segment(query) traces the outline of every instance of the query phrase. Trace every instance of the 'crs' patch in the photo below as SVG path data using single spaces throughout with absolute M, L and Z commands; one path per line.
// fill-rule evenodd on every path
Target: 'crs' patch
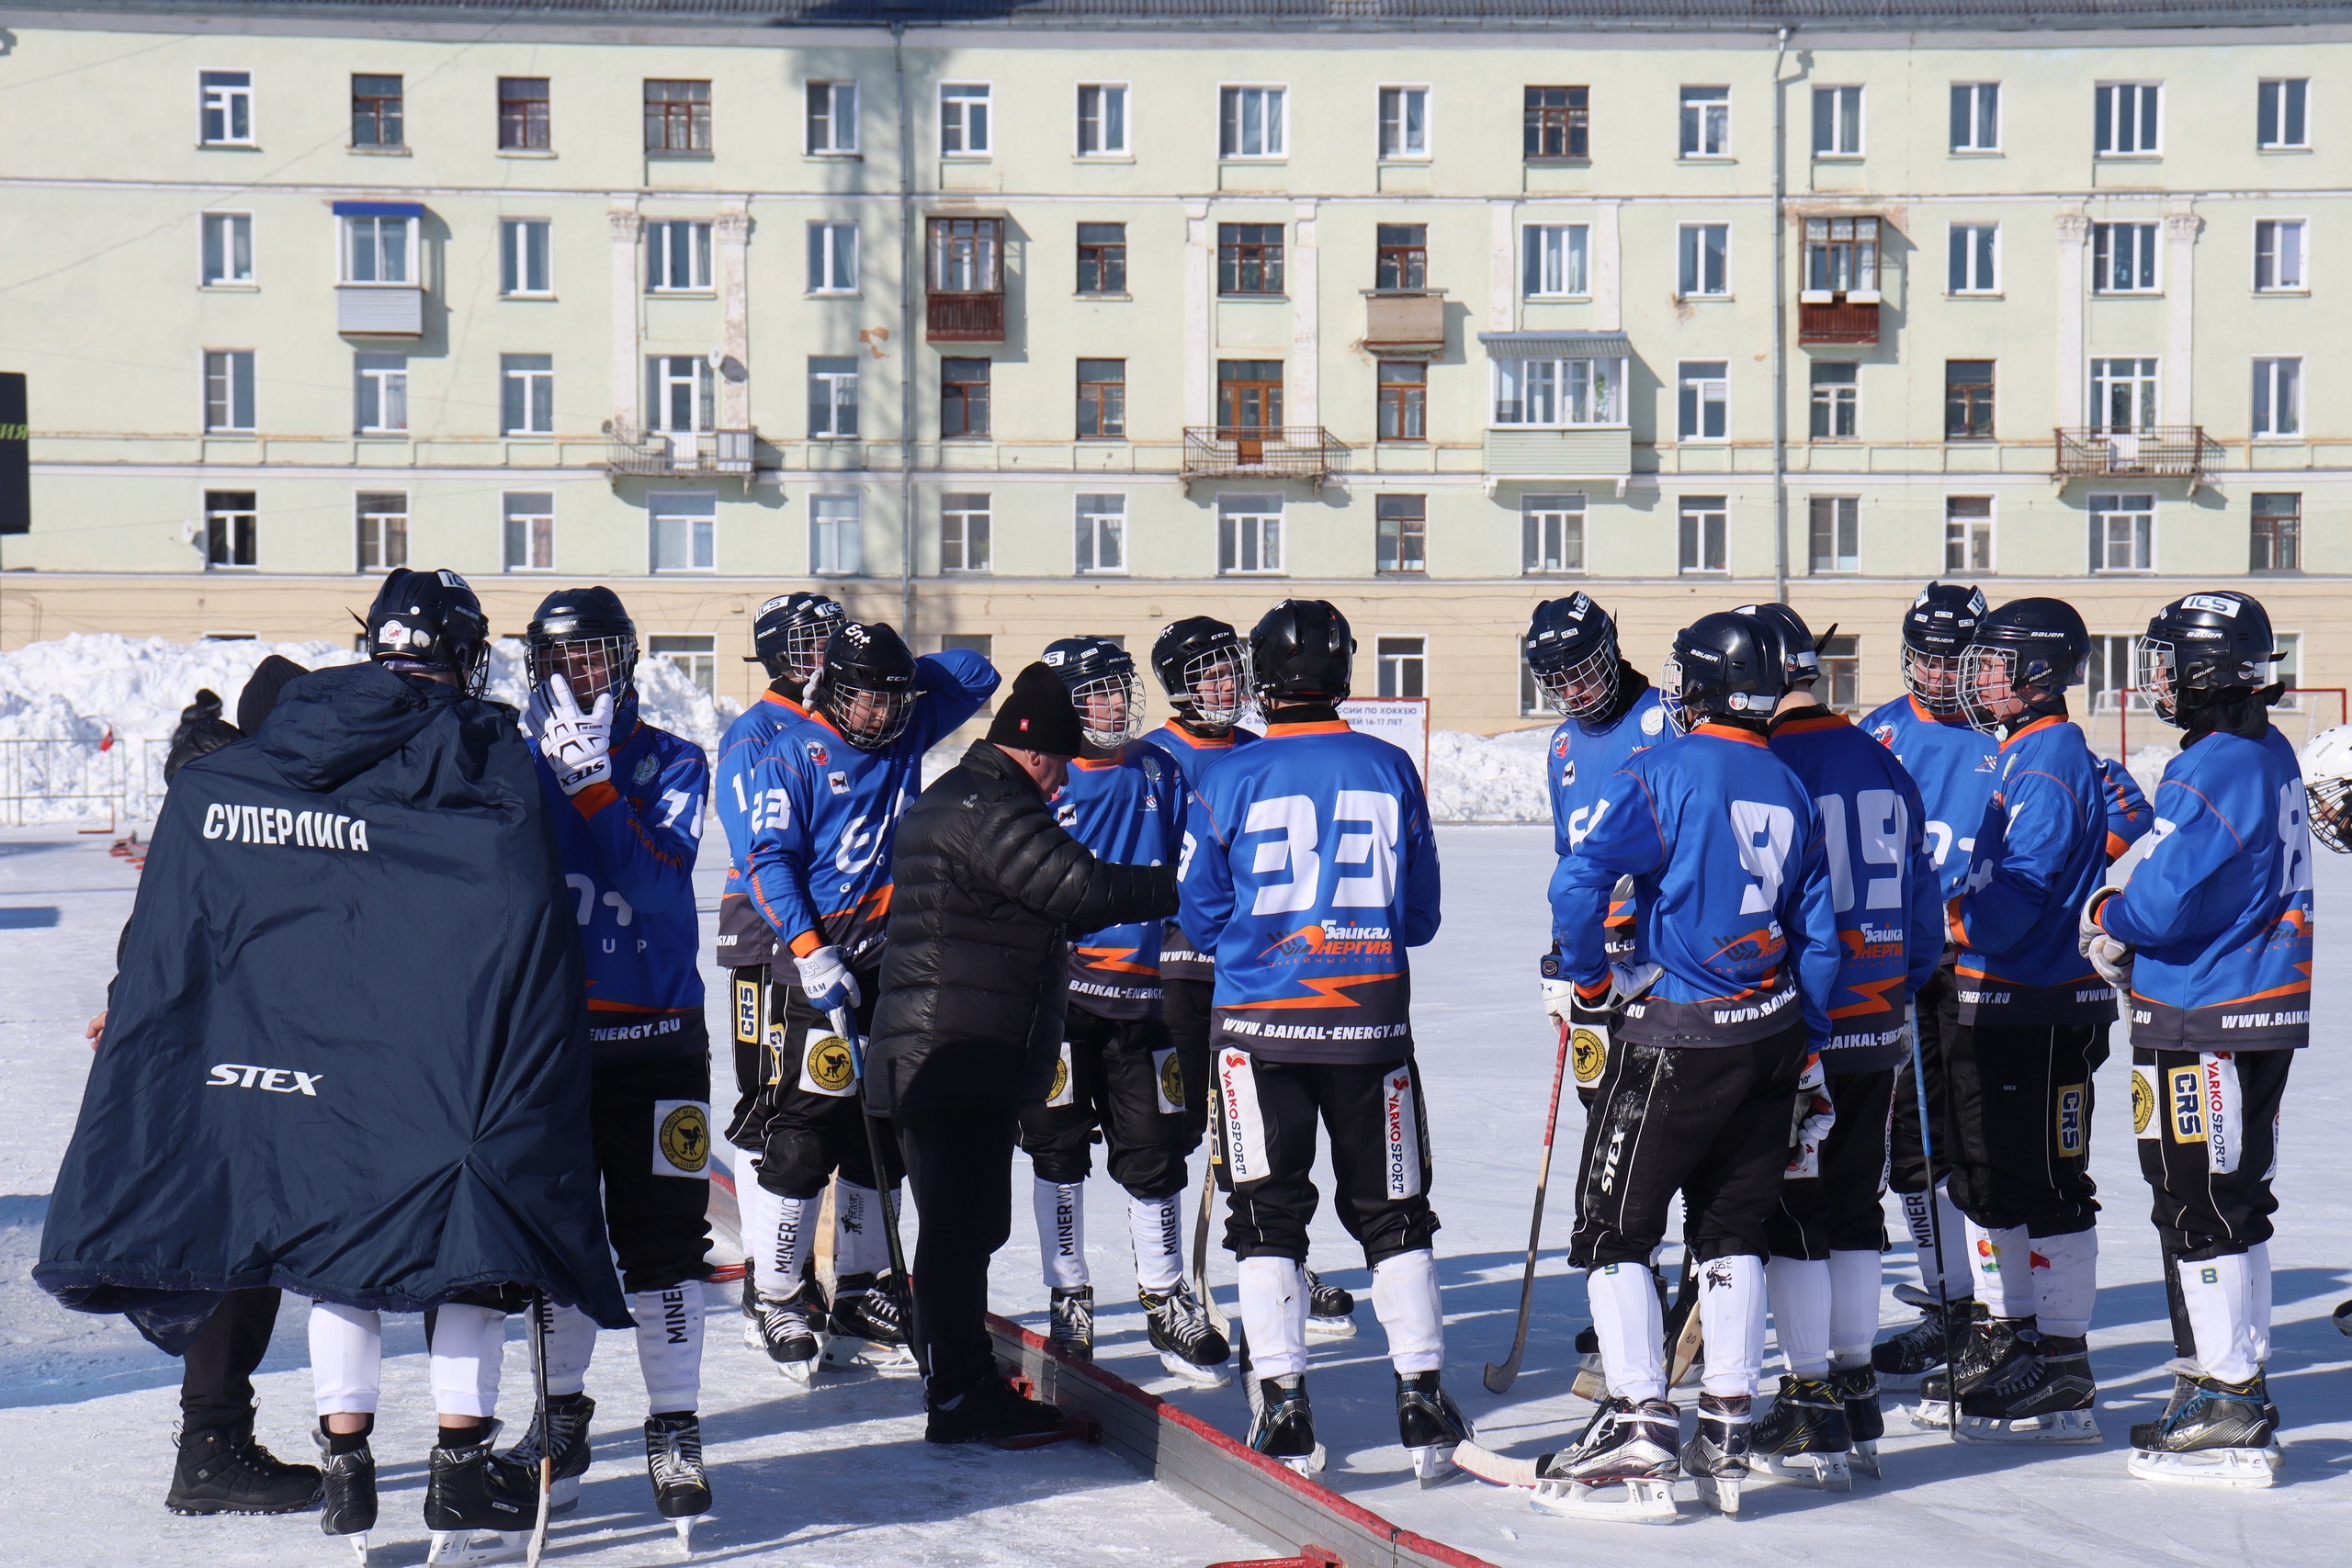
M 1606 1032 L 1588 1025 L 1578 1025 L 1572 1029 L 1570 1038 L 1570 1060 L 1575 1081 L 1579 1088 L 1588 1088 L 1597 1084 L 1607 1066 L 1609 1041 Z
M 695 1100 L 658 1100 L 653 1104 L 654 1139 L 651 1174 L 661 1177 L 707 1178 L 710 1144 L 707 1104 Z
M 2055 1120 L 2056 1151 L 2060 1158 L 2078 1158 L 2085 1153 L 2086 1115 L 2086 1088 L 2083 1085 L 2060 1086 L 2055 1094 Z
M 761 983 L 752 979 L 738 979 L 733 982 L 734 1020 L 734 1038 L 740 1043 L 756 1045 L 761 1042 Z
M 2173 1068 L 2166 1074 L 2166 1094 L 2171 1136 L 2176 1143 L 2205 1143 L 2206 1135 L 2199 1070 L 2196 1066 Z

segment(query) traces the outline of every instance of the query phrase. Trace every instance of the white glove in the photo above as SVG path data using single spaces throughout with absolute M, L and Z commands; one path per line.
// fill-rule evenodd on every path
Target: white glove
M 1571 1024 L 1570 1008 L 1574 1005 L 1576 991 L 1574 984 L 1560 972 L 1558 953 L 1545 954 L 1540 965 L 1540 984 L 1543 1010 L 1562 1028 Z
M 841 947 L 826 944 L 796 960 L 801 987 L 815 1009 L 829 1013 L 860 1005 L 863 996 Z
M 2102 905 L 2121 889 L 2104 886 L 2094 893 L 2082 908 L 2078 927 L 2078 951 L 2093 964 L 2096 970 L 2120 996 L 2130 994 L 2134 963 L 2134 951 L 2130 944 L 2106 932 L 2096 920 Z
M 529 727 L 565 795 L 571 796 L 596 784 L 610 781 L 610 752 L 614 696 L 608 690 L 586 714 L 580 709 L 564 675 L 551 674 L 533 694 L 528 716 Z
M 1663 974 L 1662 965 L 1651 963 L 1643 964 L 1611 964 L 1610 967 L 1611 989 L 1606 1005 L 1612 1011 L 1620 1010 L 1645 995 Z
M 1785 1173 L 1789 1179 L 1808 1179 L 1819 1177 L 1819 1151 L 1835 1124 L 1835 1109 L 1826 1087 L 1826 1075 L 1818 1052 L 1809 1055 L 1799 1082 L 1793 1114 L 1792 1147 Z

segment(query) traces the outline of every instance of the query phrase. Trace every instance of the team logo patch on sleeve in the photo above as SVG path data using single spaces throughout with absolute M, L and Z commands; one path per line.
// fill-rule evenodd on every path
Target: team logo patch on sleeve
M 2060 1158 L 2080 1158 L 2085 1152 L 2086 1142 L 2087 1106 L 2086 1085 L 2068 1085 L 2059 1087 L 2054 1096 L 2056 1151 Z
M 2155 1068 L 2150 1065 L 2135 1064 L 2132 1069 L 2131 1090 L 2131 1110 L 2135 1138 L 2156 1138 L 2155 1110 L 2157 1095 Z
M 654 1143 L 651 1175 L 707 1179 L 710 1142 L 707 1103 L 697 1100 L 656 1100 L 653 1106 Z
M 1185 1095 L 1177 1052 L 1171 1047 L 1152 1053 L 1158 1109 L 1160 1114 L 1180 1114 L 1185 1110 Z
M 854 1057 L 848 1042 L 828 1027 L 813 1026 L 807 1031 L 801 1059 L 799 1088 L 805 1092 L 843 1099 L 855 1092 Z
M 1049 1107 L 1067 1107 L 1075 1104 L 1073 1065 L 1070 1044 L 1066 1039 L 1061 1043 L 1046 1104 Z
M 1605 1032 L 1588 1025 L 1579 1025 L 1571 1030 L 1569 1045 L 1571 1066 L 1575 1081 L 1579 1088 L 1589 1088 L 1598 1083 L 1606 1068 L 1609 1051 L 1609 1040 Z

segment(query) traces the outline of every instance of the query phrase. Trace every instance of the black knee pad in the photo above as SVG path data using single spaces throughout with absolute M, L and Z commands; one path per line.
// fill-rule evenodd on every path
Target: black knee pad
M 773 1130 L 763 1146 L 758 1178 L 763 1189 L 781 1197 L 800 1200 L 820 1197 L 840 1161 L 831 1135 L 803 1125 Z

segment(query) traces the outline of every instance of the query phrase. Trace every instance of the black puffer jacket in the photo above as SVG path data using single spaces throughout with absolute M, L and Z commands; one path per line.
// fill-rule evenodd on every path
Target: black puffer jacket
M 897 824 L 893 852 L 893 903 L 867 1066 L 868 1107 L 880 1115 L 967 1105 L 1034 1103 L 1045 1096 L 1058 1053 L 1067 998 L 1066 933 L 1170 916 L 1178 904 L 1174 867 L 1104 863 L 1059 827 L 1032 780 L 999 748 L 981 740 L 919 797 Z

